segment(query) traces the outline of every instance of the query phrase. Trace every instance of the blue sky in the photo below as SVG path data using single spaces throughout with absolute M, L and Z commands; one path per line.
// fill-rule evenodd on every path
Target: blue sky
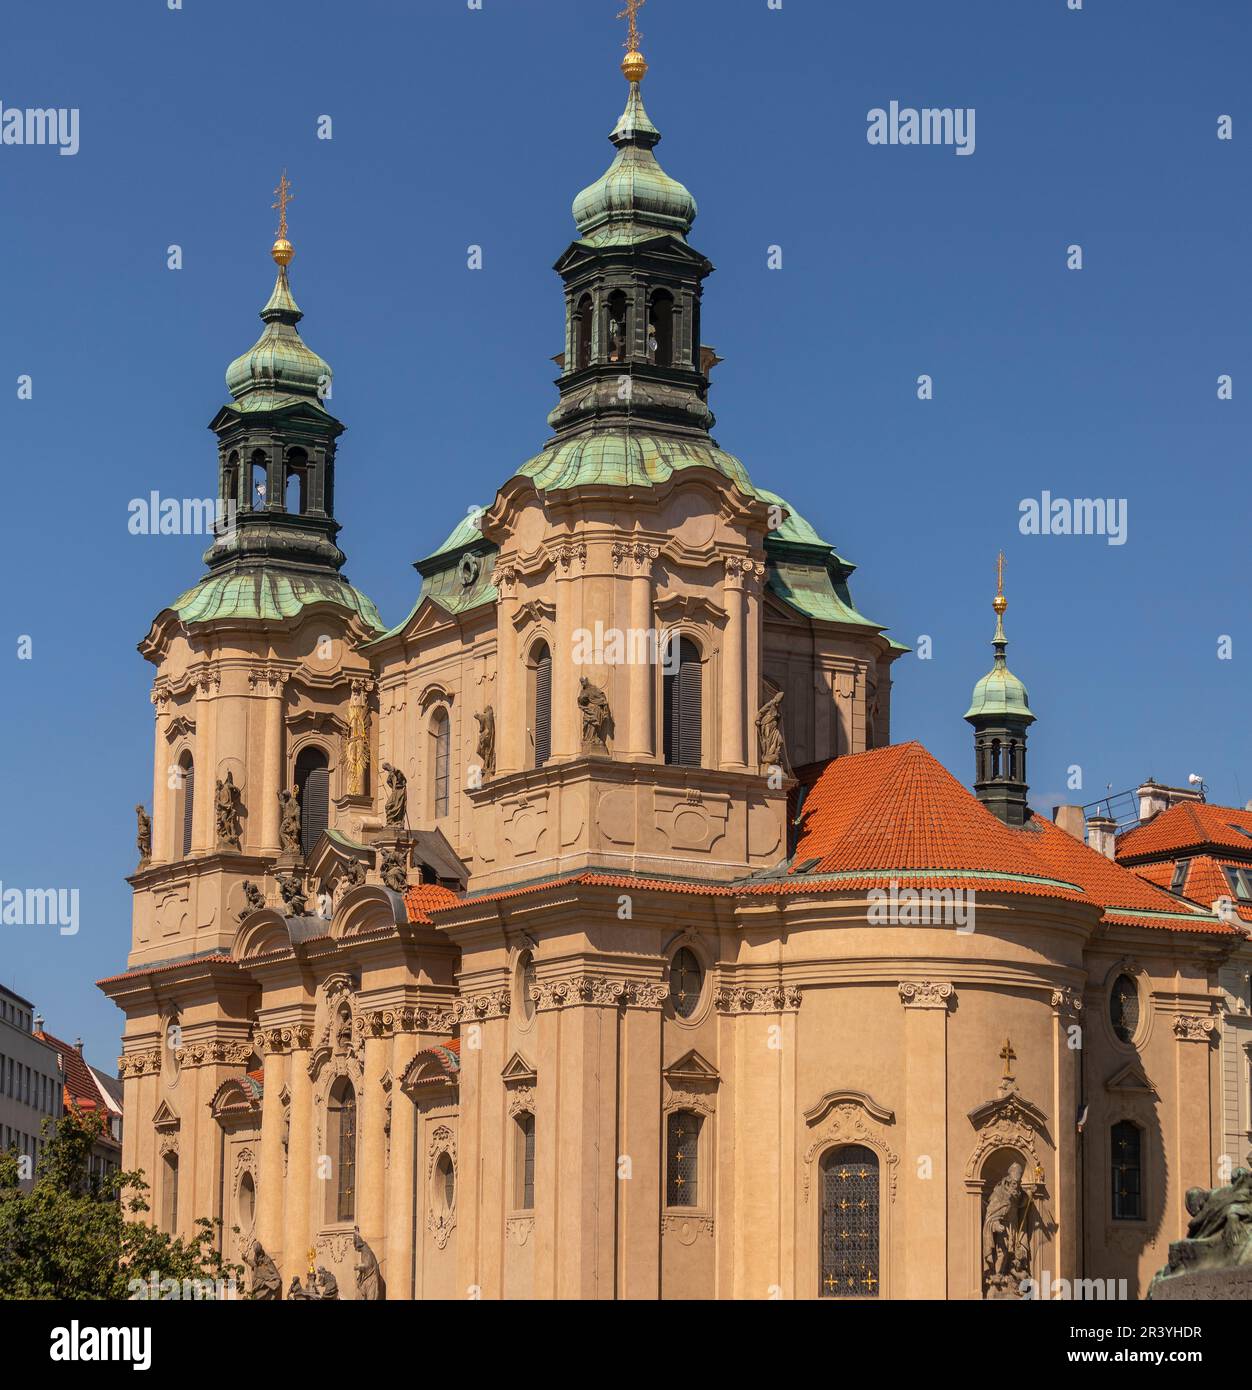
M 1008 554 L 1010 662 L 1032 693 L 1032 789 L 1040 806 L 1202 772 L 1215 799 L 1241 804 L 1252 796 L 1248 726 L 1248 402 L 1252 400 L 1247 79 L 1252 6 L 1237 0 L 1020 0 L 783 1 L 650 0 L 643 12 L 647 108 L 665 136 L 657 156 L 701 203 L 691 241 L 718 266 L 706 289 L 703 336 L 726 358 L 713 379 L 718 440 L 859 565 L 852 587 L 860 607 L 911 646 L 929 634 L 933 659 L 897 662 L 893 738 L 919 738 L 965 780 L 971 773 L 968 691 L 989 664 L 995 551 Z M 6 501 L 0 561 L 0 707 L 5 735 L 0 881 L 81 890 L 81 931 L 72 939 L 43 928 L 0 926 L 0 978 L 36 1002 L 61 1036 L 84 1035 L 93 1062 L 113 1065 L 122 1017 L 91 983 L 126 964 L 135 802 L 151 797 L 151 669 L 134 650 L 154 615 L 200 576 L 203 539 L 130 535 L 130 498 L 212 494 L 216 452 L 206 425 L 224 400 L 224 367 L 254 341 L 271 283 L 272 189 L 285 165 L 294 184 L 292 281 L 306 341 L 335 367 L 334 411 L 349 427 L 340 447 L 336 497 L 349 575 L 394 623 L 409 609 L 418 579 L 410 567 L 544 442 L 563 330 L 560 285 L 550 266 L 573 236 L 569 202 L 612 158 L 606 138 L 625 100 L 615 0 L 419 0 L 188 0 L 173 13 L 163 0 L 64 0 L 7 14 L 0 94 L 3 105 L 79 108 L 80 152 L 0 145 L 0 440 Z M 890 104 L 975 108 L 976 152 L 867 144 L 867 112 Z M 1126 499 L 1129 539 L 1019 535 L 1019 502 L 1052 495 Z M 468 245 L 483 246 L 484 269 L 466 270 Z M 916 399 L 920 374 L 934 377 L 934 400 Z M 1084 269 L 1065 269 L 1070 244 L 1083 246 Z M 166 269 L 168 245 L 182 246 L 183 270 Z M 1065 790 L 1070 765 L 1083 767 L 1082 791 Z M 1233 116 L 1233 141 L 1216 139 L 1220 115 Z M 1218 401 L 1219 374 L 1233 375 L 1233 399 Z M 17 400 L 18 375 L 32 376 L 32 399 Z

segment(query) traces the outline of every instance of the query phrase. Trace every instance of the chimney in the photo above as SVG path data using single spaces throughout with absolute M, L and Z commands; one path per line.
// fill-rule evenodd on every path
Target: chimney
M 1053 808 L 1053 819 L 1058 828 L 1064 831 L 1080 841 L 1085 840 L 1083 812 L 1081 806 L 1071 805 L 1062 805 Z
M 80 1056 L 83 1054 L 84 1044 L 81 1036 L 75 1039 L 74 1046 Z
M 33 1022 L 33 1030 L 36 1032 L 42 1032 L 44 1028 L 45 1022 L 44 1016 L 38 1012 L 34 1015 Z
M 1091 848 L 1111 860 L 1115 858 L 1116 822 L 1112 817 L 1095 815 L 1088 818 L 1086 822 L 1087 842 Z

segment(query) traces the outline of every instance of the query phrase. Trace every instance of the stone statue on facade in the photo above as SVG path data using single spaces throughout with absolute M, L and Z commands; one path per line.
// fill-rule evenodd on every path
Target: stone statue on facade
M 281 1276 L 274 1262 L 268 1255 L 259 1241 L 254 1240 L 243 1256 L 243 1263 L 252 1270 L 251 1299 L 261 1301 L 279 1301 L 282 1297 Z
M 302 1287 L 299 1275 L 293 1275 L 286 1297 L 287 1301 L 312 1301 L 316 1296 Z
M 317 1266 L 317 1291 L 315 1297 L 323 1301 L 339 1301 L 339 1294 L 337 1280 L 333 1274 L 323 1266 Z
M 289 791 L 281 788 L 277 794 L 280 804 L 280 824 L 279 831 L 280 845 L 283 852 L 298 855 L 301 850 L 301 813 L 299 787 L 294 787 Z
M 781 706 L 785 692 L 779 691 L 768 700 L 758 711 L 755 721 L 758 734 L 759 765 L 766 768 L 777 767 L 785 771 L 788 767 L 781 721 Z
M 1031 1198 L 1022 1186 L 1023 1164 L 1014 1161 L 988 1198 L 982 1229 L 982 1256 L 984 1292 L 988 1298 L 1021 1298 L 1021 1284 L 1030 1277 L 1030 1233 L 1028 1221 Z
M 407 778 L 400 770 L 389 763 L 383 762 L 382 768 L 386 775 L 387 793 L 384 804 L 384 818 L 387 826 L 405 826 L 407 818 Z
M 225 779 L 216 780 L 215 806 L 216 832 L 219 845 L 239 849 L 241 840 L 240 799 L 238 789 L 234 784 L 232 771 L 228 770 Z
M 277 881 L 284 906 L 284 915 L 290 917 L 300 917 L 306 915 L 307 899 L 304 889 L 303 879 L 297 875 L 278 875 Z
M 1149 1299 L 1160 1294 L 1160 1285 L 1176 1277 L 1208 1270 L 1233 1270 L 1237 1268 L 1252 1268 L 1252 1156 L 1251 1152 L 1247 1158 L 1248 1167 L 1235 1167 L 1230 1184 L 1215 1189 L 1193 1188 L 1186 1191 L 1185 1204 L 1191 1217 L 1186 1238 L 1170 1243 L 1168 1264 L 1156 1275 L 1148 1294 Z
M 342 872 L 341 879 L 347 889 L 355 888 L 364 884 L 366 880 L 366 865 L 358 859 L 352 859 L 347 862 Z
M 577 701 L 581 713 L 582 731 L 581 748 L 584 753 L 608 753 L 608 740 L 612 738 L 614 729 L 611 710 L 606 692 L 585 677 L 580 677 L 580 686 Z
M 342 740 L 342 753 L 347 785 L 347 795 L 359 796 L 364 794 L 366 773 L 370 762 L 369 737 L 369 714 L 365 689 L 356 687 L 354 682 L 348 713 L 349 732 Z
M 241 885 L 246 905 L 237 913 L 237 920 L 242 921 L 253 912 L 263 909 L 266 905 L 264 893 L 257 885 L 245 879 Z
M 137 819 L 137 836 L 136 841 L 141 863 L 148 861 L 151 856 L 152 847 L 151 820 L 142 804 L 138 804 L 135 808 Z
M 380 1266 L 369 1245 L 357 1233 L 355 1242 L 358 1258 L 355 1268 L 356 1288 L 356 1297 L 358 1301 L 380 1301 L 383 1296 Z
M 474 717 L 479 726 L 476 751 L 481 764 L 483 776 L 488 777 L 494 775 L 496 762 L 495 753 L 495 719 L 493 706 L 488 704 L 480 714 L 476 713 Z
M 385 886 L 394 892 L 403 894 L 408 887 L 408 849 L 402 845 L 381 851 L 380 875 Z

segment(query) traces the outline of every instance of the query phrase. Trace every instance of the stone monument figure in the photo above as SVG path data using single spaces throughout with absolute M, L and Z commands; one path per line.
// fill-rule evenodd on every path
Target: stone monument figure
M 245 900 L 245 905 L 237 915 L 237 919 L 241 921 L 255 911 L 262 910 L 266 906 L 264 892 L 255 884 L 245 879 L 241 885 Z
M 585 677 L 580 677 L 580 686 L 577 701 L 581 713 L 582 731 L 581 749 L 585 753 L 608 753 L 607 742 L 613 735 L 613 719 L 606 692 Z
M 476 713 L 474 717 L 479 726 L 476 751 L 481 763 L 483 776 L 489 777 L 495 774 L 495 719 L 493 705 L 487 705 L 481 714 Z
M 1014 1162 L 989 1196 L 982 1228 L 982 1252 L 984 1291 L 988 1298 L 1019 1298 L 1021 1283 L 1030 1277 L 1030 1234 L 1028 1228 L 1028 1211 L 1031 1199 L 1022 1186 L 1023 1164 Z
M 216 833 L 219 844 L 232 848 L 239 848 L 241 840 L 241 824 L 239 810 L 239 792 L 233 781 L 233 772 L 228 769 L 225 779 L 218 779 L 216 783 L 215 804 Z
M 268 1255 L 259 1241 L 254 1240 L 243 1256 L 243 1263 L 252 1270 L 251 1299 L 261 1301 L 279 1301 L 282 1297 L 281 1276 L 274 1262 Z
M 380 875 L 385 886 L 394 892 L 403 894 L 408 886 L 408 850 L 403 844 L 381 852 Z
M 354 1237 L 358 1258 L 355 1268 L 356 1286 L 356 1296 L 359 1301 L 379 1301 L 383 1298 L 380 1266 L 369 1245 L 358 1234 Z
M 1177 1278 L 1209 1271 L 1252 1270 L 1252 1156 L 1251 1152 L 1247 1158 L 1248 1167 L 1235 1167 L 1230 1184 L 1215 1189 L 1191 1188 L 1185 1194 L 1185 1204 L 1191 1217 L 1186 1238 L 1170 1243 L 1168 1264 L 1153 1279 L 1148 1298 L 1166 1296 L 1162 1287 Z M 1246 1293 L 1232 1293 L 1230 1297 L 1246 1297 Z
M 137 819 L 137 837 L 136 841 L 141 863 L 150 859 L 152 846 L 151 833 L 151 820 L 142 804 L 138 804 L 135 808 Z
M 285 853 L 299 855 L 301 851 L 301 813 L 299 787 L 293 787 L 290 791 L 282 789 L 277 793 L 280 804 L 280 825 L 279 832 L 281 849 Z
M 284 916 L 298 917 L 306 915 L 307 901 L 302 878 L 296 875 L 284 875 L 276 877 L 283 901 L 285 910 Z
M 369 715 L 366 692 L 354 684 L 348 712 L 349 728 L 341 743 L 348 795 L 357 796 L 364 794 L 366 773 L 370 761 L 369 738 Z
M 382 768 L 386 775 L 387 793 L 384 804 L 384 818 L 387 826 L 405 826 L 407 817 L 407 779 L 404 774 L 390 763 L 384 762 Z
M 760 764 L 766 768 L 777 767 L 785 771 L 787 767 L 785 746 L 781 723 L 781 706 L 785 692 L 779 691 L 766 702 L 757 713 L 755 722 L 758 733 L 759 757 Z

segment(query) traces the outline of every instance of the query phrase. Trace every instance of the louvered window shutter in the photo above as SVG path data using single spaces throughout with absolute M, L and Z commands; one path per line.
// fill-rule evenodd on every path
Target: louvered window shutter
M 184 771 L 184 796 L 183 803 L 182 852 L 185 857 L 191 852 L 192 845 L 194 806 L 194 764 L 189 764 Z
M 684 639 L 678 683 L 678 746 L 679 754 L 677 761 L 682 765 L 699 766 L 701 762 L 702 691 L 701 686 L 702 670 L 697 650 L 693 644 Z
M 542 767 L 550 757 L 551 735 L 551 688 L 552 666 L 550 650 L 545 646 L 535 665 L 535 703 L 534 720 L 535 766 Z
M 329 822 L 329 771 L 325 768 L 315 768 L 309 772 L 304 786 L 301 805 L 302 831 L 301 837 L 303 853 L 309 855 Z

